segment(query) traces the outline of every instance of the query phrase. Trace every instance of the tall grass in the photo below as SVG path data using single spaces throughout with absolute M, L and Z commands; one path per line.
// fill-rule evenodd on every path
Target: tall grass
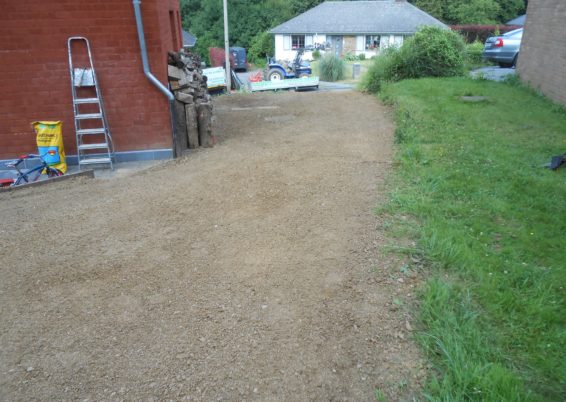
M 320 59 L 319 63 L 320 79 L 324 81 L 329 81 L 331 82 L 338 81 L 344 78 L 344 73 L 345 65 L 344 61 L 337 56 L 331 53 L 327 53 Z
M 368 92 L 375 93 L 379 92 L 386 83 L 399 81 L 404 78 L 408 78 L 406 72 L 403 70 L 404 58 L 402 51 L 395 48 L 384 49 L 381 55 L 375 58 L 369 68 L 367 73 L 363 77 L 360 83 L 361 89 Z
M 566 231 L 566 169 L 554 172 L 541 167 L 552 156 L 566 151 L 566 111 L 523 87 L 461 78 L 435 79 L 408 80 L 382 88 L 382 97 L 395 105 L 397 111 L 398 173 L 392 184 L 392 195 L 387 210 L 391 216 L 412 215 L 419 225 L 410 229 L 431 269 L 431 278 L 422 291 L 421 317 L 423 330 L 418 337 L 436 369 L 427 387 L 427 399 L 442 401 L 489 401 L 566 400 L 566 291 L 566 247 L 563 242 Z M 486 102 L 468 103 L 459 100 L 462 95 L 480 95 L 488 98 Z M 405 225 L 406 219 L 398 219 L 397 226 Z

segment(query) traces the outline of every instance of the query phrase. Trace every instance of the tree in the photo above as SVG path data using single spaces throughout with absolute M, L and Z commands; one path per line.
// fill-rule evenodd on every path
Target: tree
M 203 1 L 197 0 L 181 0 L 181 7 L 183 28 L 191 32 L 197 39 L 195 51 L 208 60 L 208 47 L 223 47 L 223 15 L 222 0 Z
M 527 0 L 498 0 L 500 8 L 498 19 L 499 22 L 506 22 L 526 12 L 527 4 Z
M 249 49 L 249 55 L 251 60 L 256 64 L 263 64 L 266 60 L 267 56 L 274 56 L 274 40 L 273 35 L 266 31 L 264 31 L 255 36 L 251 41 L 251 45 Z
M 297 15 L 302 13 L 318 5 L 324 1 L 325 0 L 290 0 L 290 8 L 293 15 Z
M 454 10 L 455 15 L 459 23 L 474 24 L 496 24 L 498 21 L 498 16 L 500 12 L 500 5 L 494 0 L 472 0 L 460 5 Z
M 325 0 L 229 0 L 229 12 L 230 44 L 244 47 L 249 49 L 255 39 L 256 49 L 265 49 L 265 41 L 271 36 L 261 35 L 261 47 L 259 41 L 259 35 L 287 20 L 316 6 Z M 415 5 L 447 24 L 479 24 L 504 23 L 509 20 L 524 12 L 526 7 L 526 0 L 409 0 Z M 197 37 L 196 52 L 208 59 L 208 47 L 223 47 L 223 11 L 222 0 L 181 0 L 182 26 Z M 264 50 L 258 52 L 258 57 L 263 57 Z
M 525 12 L 526 8 L 526 0 L 409 0 L 415 5 L 440 20 L 448 24 L 501 24 Z
M 264 32 L 286 20 L 293 17 L 288 0 L 230 0 L 228 7 L 230 38 L 230 44 L 236 46 L 251 47 L 252 39 L 260 33 Z M 197 37 L 196 52 L 207 59 L 209 47 L 223 47 L 223 9 L 222 0 L 181 0 L 181 8 L 183 28 L 189 31 Z
M 428 13 L 436 18 L 446 22 L 446 12 L 448 0 L 412 0 L 411 2 L 417 7 Z

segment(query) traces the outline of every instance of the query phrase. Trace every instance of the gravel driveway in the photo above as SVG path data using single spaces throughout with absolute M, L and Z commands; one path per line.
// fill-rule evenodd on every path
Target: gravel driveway
M 122 178 L 71 181 L 0 195 L 1 236 L 0 293 L 0 400 L 245 400 L 272 401 L 339 400 L 373 400 L 377 388 L 392 400 L 410 400 L 420 388 L 424 367 L 417 348 L 410 339 L 412 298 L 418 278 L 400 273 L 401 261 L 379 252 L 388 241 L 373 210 L 385 198 L 383 182 L 391 166 L 393 129 L 389 111 L 374 98 L 353 92 L 327 93 L 311 92 L 223 96 L 215 100 L 217 147 L 196 151 L 183 158 Z

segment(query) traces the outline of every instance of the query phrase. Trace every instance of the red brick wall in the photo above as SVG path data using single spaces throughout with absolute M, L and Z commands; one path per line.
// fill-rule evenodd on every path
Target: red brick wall
M 547 96 L 556 101 L 566 104 L 566 0 L 529 0 L 525 28 L 518 60 L 517 71 L 522 80 L 534 88 L 539 90 Z
M 35 136 L 29 123 L 36 120 L 63 120 L 64 143 L 68 154 L 76 153 L 67 47 L 67 39 L 71 36 L 84 36 L 89 39 L 108 118 L 117 151 L 172 148 L 172 139 L 168 99 L 148 81 L 143 72 L 132 1 L 128 0 L 3 0 L 0 15 L 0 159 L 10 158 L 22 153 L 36 151 Z M 170 9 L 178 19 L 179 0 L 143 0 L 141 5 L 151 70 L 162 83 L 167 84 L 166 67 L 167 51 L 173 50 L 173 31 L 178 35 L 177 40 L 181 44 L 180 20 L 172 30 L 170 26 Z

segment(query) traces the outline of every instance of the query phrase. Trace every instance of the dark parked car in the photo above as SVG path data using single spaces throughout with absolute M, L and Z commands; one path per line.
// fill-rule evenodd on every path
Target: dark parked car
M 506 33 L 499 36 L 489 37 L 485 42 L 483 54 L 484 59 L 498 63 L 500 67 L 512 67 L 516 65 L 523 33 L 523 27 Z
M 246 71 L 248 66 L 247 59 L 246 51 L 245 48 L 239 47 L 230 47 L 230 52 L 234 58 L 234 64 L 233 66 L 234 70 L 239 70 Z

